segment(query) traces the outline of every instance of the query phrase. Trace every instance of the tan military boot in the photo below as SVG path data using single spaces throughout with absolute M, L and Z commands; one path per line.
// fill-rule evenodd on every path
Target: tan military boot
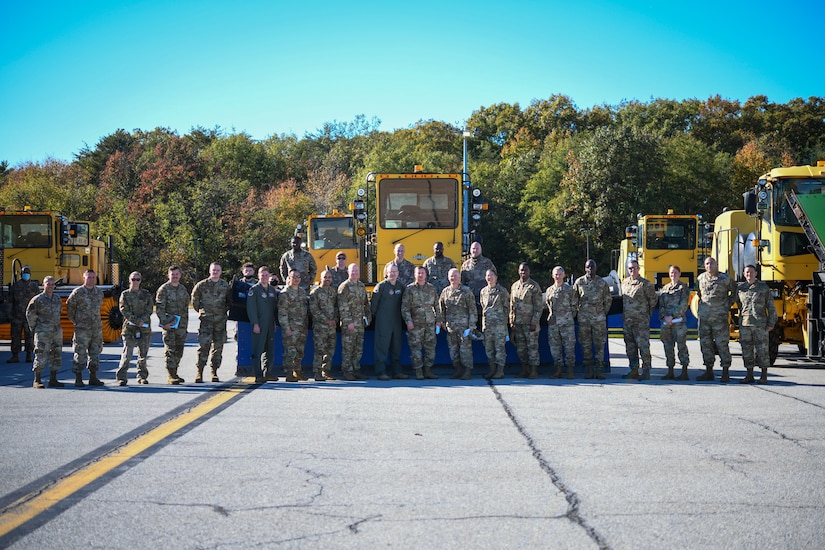
M 211 370 L 211 382 L 220 382 L 220 380 L 217 373 L 217 369 L 213 368 Z
M 204 366 L 197 366 L 197 374 L 194 380 L 195 383 L 202 383 L 203 381 L 203 374 Z
M 356 381 L 357 379 L 355 376 L 353 371 L 348 371 L 344 370 L 343 373 L 344 379 L 347 381 Z
M 554 372 L 550 375 L 550 378 L 557 379 L 561 378 L 562 376 L 562 366 L 560 362 L 559 362 L 557 363 L 556 364 L 556 368 Z
M 424 366 L 423 369 L 425 379 L 438 379 L 439 377 L 433 373 L 431 371 L 431 367 L 427 366 Z
M 461 378 L 463 373 L 462 368 L 459 363 L 459 365 L 454 365 L 455 371 L 450 377 L 450 379 L 459 379 Z
M 594 370 L 595 372 L 595 378 L 599 380 L 605 380 L 605 377 L 601 366 L 596 366 Z
M 304 376 L 301 369 L 297 369 L 293 371 L 295 377 L 300 381 L 306 381 L 309 379 L 308 378 Z
M 423 369 L 424 368 L 415 368 L 415 376 L 416 380 L 424 380 Z
M 495 372 L 491 378 L 494 379 L 503 379 L 504 377 L 504 367 L 503 365 L 499 365 L 498 367 L 497 365 Z
M 465 368 L 462 375 L 459 379 L 465 380 L 469 380 L 472 378 L 471 369 L 469 368 Z
M 167 383 L 173 385 L 177 385 L 181 383 L 181 379 L 177 375 L 177 368 L 167 368 Z
M 286 371 L 285 381 L 290 382 L 298 382 L 299 378 L 295 375 L 295 371 Z
M 41 380 L 41 374 L 39 373 L 35 373 L 34 377 L 33 388 L 40 389 L 44 389 L 45 387 Z
M 525 364 L 522 364 L 520 373 L 515 376 L 518 378 L 526 378 L 529 376 L 530 372 L 529 366 Z
M 489 371 L 487 374 L 483 375 L 483 378 L 487 379 L 491 379 L 495 373 L 496 369 L 496 365 L 491 363 L 489 366 Z
M 574 365 L 567 365 L 567 369 L 566 378 L 570 380 L 574 379 Z
M 537 369 L 538 371 L 538 365 L 534 365 L 530 367 L 530 371 L 528 375 L 528 379 L 536 379 L 538 378 L 538 374 Z
M 322 377 L 326 380 L 336 380 L 336 379 L 332 374 L 330 371 L 326 371 L 322 370 Z

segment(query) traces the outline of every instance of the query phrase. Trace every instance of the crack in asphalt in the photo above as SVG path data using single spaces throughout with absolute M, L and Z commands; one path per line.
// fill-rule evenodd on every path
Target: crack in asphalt
M 488 380 L 488 384 L 499 402 L 517 430 L 524 438 L 541 468 L 549 477 L 554 486 L 564 495 L 568 505 L 566 516 L 568 520 L 581 527 L 590 538 L 603 550 L 610 549 L 609 545 L 605 539 L 580 513 L 580 501 L 577 493 L 566 484 L 545 458 L 533 439 L 527 432 L 526 428 L 522 425 L 509 405 L 498 390 L 492 380 Z

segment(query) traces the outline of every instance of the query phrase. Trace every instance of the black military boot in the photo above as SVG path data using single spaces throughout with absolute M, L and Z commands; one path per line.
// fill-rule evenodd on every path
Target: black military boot
M 85 383 L 83 381 L 82 377 L 82 373 L 76 373 L 75 387 L 85 387 Z
M 57 371 L 51 371 L 50 376 L 50 378 L 48 384 L 49 387 L 56 387 L 60 388 L 65 386 L 65 384 L 61 383 L 57 378 Z
M 696 381 L 714 381 L 715 377 L 712 366 L 706 366 L 706 371 L 704 374 L 697 376 Z
M 746 368 L 747 372 L 746 377 L 739 381 L 739 383 L 746 384 L 754 383 L 755 381 L 753 374 L 753 368 Z
M 766 368 L 761 368 L 761 374 L 759 379 L 756 384 L 764 385 L 768 383 L 767 373 L 768 369 Z
M 11 357 L 9 357 L 6 361 L 6 363 L 17 363 L 19 362 L 19 358 L 17 353 L 12 353 Z

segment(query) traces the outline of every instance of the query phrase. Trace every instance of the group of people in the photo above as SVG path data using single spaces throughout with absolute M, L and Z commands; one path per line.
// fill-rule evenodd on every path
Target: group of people
M 151 339 L 151 317 L 154 312 L 163 333 L 168 384 L 184 383 L 178 372 L 186 338 L 190 302 L 199 317 L 196 384 L 204 381 L 204 370 L 209 362 L 212 382 L 217 382 L 233 297 L 239 283 L 251 329 L 252 367 L 257 383 L 279 380 L 274 370 L 274 334 L 281 326 L 285 377 L 290 382 L 306 380 L 301 366 L 311 318 L 314 344 L 313 373 L 316 381 L 333 380 L 331 360 L 335 350 L 337 330 L 341 330 L 343 379 L 351 381 L 367 379 L 360 366 L 365 328 L 375 322 L 375 374 L 379 380 L 406 379 L 399 362 L 405 328 L 416 379 L 432 379 L 437 335 L 445 329 L 453 371 L 451 378 L 471 379 L 473 366 L 472 340 L 482 339 L 490 370 L 484 378 L 503 379 L 506 362 L 505 343 L 511 339 L 522 367 L 517 377 L 538 378 L 540 323 L 546 312 L 548 341 L 556 368 L 550 377 L 573 379 L 578 340 L 589 379 L 603 379 L 604 354 L 607 338 L 607 317 L 613 300 L 608 283 L 596 274 L 596 262 L 590 259 L 584 264 L 585 274 L 568 285 L 564 268 L 557 265 L 552 272 L 553 282 L 545 291 L 530 276 L 530 266 L 523 262 L 509 291 L 498 283 L 497 269 L 475 241 L 460 268 L 444 254 L 443 243 L 434 242 L 433 255 L 417 267 L 405 258 L 404 244 L 395 246 L 395 257 L 384 266 L 384 277 L 369 296 L 357 263 L 348 264 L 345 251 L 336 253 L 336 266 L 322 270 L 316 287 L 310 287 L 317 271 L 313 257 L 301 247 L 301 237 L 293 237 L 290 250 L 282 256 L 278 270 L 285 284 L 279 289 L 277 275 L 266 266 L 243 265 L 241 277 L 227 283 L 220 264 L 210 263 L 208 277 L 198 282 L 190 293 L 181 282 L 181 269 L 173 265 L 154 297 L 141 286 L 141 273 L 133 272 L 118 304 L 123 315 L 123 351 L 115 379 L 121 387 L 127 385 L 129 364 L 137 347 L 137 383 L 148 384 L 147 356 Z M 745 282 L 737 284 L 719 270 L 714 258 L 707 258 L 697 284 L 700 341 L 706 372 L 696 380 L 714 380 L 713 366 L 717 352 L 722 366 L 721 382 L 728 382 L 730 364 L 728 310 L 737 303 L 740 311 L 740 338 L 747 375 L 741 382 L 754 382 L 754 366 L 762 368 L 760 383 L 766 383 L 769 364 L 768 334 L 778 319 L 767 284 L 757 280 L 754 265 L 744 268 Z M 651 282 L 639 276 L 638 262 L 628 263 L 629 276 L 621 283 L 624 335 L 630 370 L 623 378 L 650 379 L 650 315 L 658 306 L 668 373 L 662 379 L 688 380 L 689 357 L 686 345 L 689 289 L 681 282 L 679 266 L 670 266 L 670 282 L 657 292 Z M 65 386 L 56 377 L 61 365 L 62 331 L 60 326 L 61 300 L 55 293 L 55 278 L 46 276 L 42 292 L 27 299 L 23 327 L 13 325 L 11 362 L 19 361 L 22 329 L 27 329 L 27 361 L 33 352 L 34 388 L 45 388 L 41 374 L 49 367 L 49 387 Z M 88 385 L 104 385 L 97 375 L 102 344 L 101 306 L 104 294 L 96 285 L 96 272 L 86 270 L 83 285 L 73 290 L 66 303 L 67 315 L 74 325 L 73 366 L 76 387 L 84 387 L 83 370 L 89 370 Z M 15 308 L 32 293 L 28 267 L 12 291 Z M 682 370 L 677 379 L 674 373 L 677 347 Z

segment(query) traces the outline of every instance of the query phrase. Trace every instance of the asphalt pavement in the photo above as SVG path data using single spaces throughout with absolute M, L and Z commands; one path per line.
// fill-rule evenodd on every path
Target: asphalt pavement
M 448 380 L 451 369 L 436 369 L 439 380 L 345 381 L 253 384 L 234 376 L 235 342 L 226 343 L 220 383 L 194 384 L 197 320 L 193 320 L 180 373 L 187 381 L 179 386 L 167 385 L 158 333 L 151 350 L 149 386 L 131 384 L 120 388 L 113 381 L 121 347 L 105 345 L 101 373 L 105 388 L 73 388 L 70 347 L 64 347 L 61 389 L 32 390 L 30 366 L 5 364 L 6 352 L 0 354 L 0 547 L 27 548 L 618 548 L 824 548 L 825 539 L 825 368 L 796 356 L 794 347 L 785 346 L 766 386 L 695 381 L 700 360 L 698 342 L 691 341 L 691 381 L 660 381 L 665 362 L 659 342 L 654 340 L 654 380 L 643 382 L 621 379 L 627 364 L 621 339 L 610 339 L 612 371 L 605 381 L 550 379 L 545 365 L 538 380 L 516 379 L 513 364 L 506 379 L 487 382 L 477 366 L 472 381 Z M 738 344 L 732 343 L 734 380 L 744 376 Z

